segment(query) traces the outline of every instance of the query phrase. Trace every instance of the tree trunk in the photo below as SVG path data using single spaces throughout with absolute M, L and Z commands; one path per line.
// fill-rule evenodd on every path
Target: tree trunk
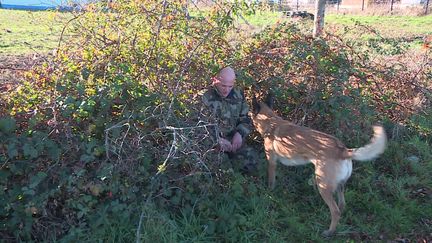
M 313 37 L 315 38 L 321 35 L 321 34 L 323 30 L 324 24 L 325 8 L 326 0 L 316 0 L 315 7 L 315 15 L 314 22 Z

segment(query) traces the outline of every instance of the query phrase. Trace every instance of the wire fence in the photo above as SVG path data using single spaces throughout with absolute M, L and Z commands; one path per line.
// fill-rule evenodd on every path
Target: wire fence
M 343 13 L 348 12 L 360 12 L 378 14 L 392 14 L 415 15 L 426 15 L 431 13 L 430 6 L 432 0 L 327 0 L 326 11 Z M 315 6 L 315 0 L 269 0 L 264 2 L 273 9 L 279 11 L 306 11 L 313 13 Z

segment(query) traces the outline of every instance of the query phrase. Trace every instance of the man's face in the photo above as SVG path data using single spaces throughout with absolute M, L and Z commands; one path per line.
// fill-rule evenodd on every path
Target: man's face
M 215 77 L 214 80 L 214 85 L 217 89 L 220 95 L 225 98 L 227 97 L 233 88 L 234 86 L 235 81 L 235 77 Z

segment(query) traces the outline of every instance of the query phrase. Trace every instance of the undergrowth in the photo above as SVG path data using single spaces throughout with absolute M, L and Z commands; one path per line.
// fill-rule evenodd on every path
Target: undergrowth
M 197 9 L 190 16 L 180 1 L 123 1 L 106 6 L 91 5 L 83 12 L 78 13 L 65 31 L 77 38 L 62 44 L 55 58 L 27 73 L 21 85 L 3 100 L 0 123 L 0 195 L 0 236 L 5 241 L 102 241 L 125 242 L 135 241 L 192 242 L 272 242 L 325 241 L 320 235 L 330 222 L 328 210 L 313 185 L 311 166 L 278 169 L 277 188 L 273 192 L 266 189 L 265 160 L 261 152 L 259 170 L 252 175 L 242 175 L 237 168 L 238 160 L 228 164 L 212 149 L 211 130 L 216 128 L 199 120 L 199 93 L 207 86 L 212 75 L 221 67 L 231 65 L 237 70 L 238 84 L 244 88 L 249 99 L 254 85 L 264 94 L 271 89 L 276 93 L 276 110 L 284 118 L 337 136 L 350 147 L 361 146 L 370 139 L 370 125 L 382 121 L 390 138 L 386 153 L 374 162 L 356 163 L 346 191 L 347 207 L 333 241 L 373 241 L 406 239 L 412 241 L 427 241 L 431 239 L 432 225 L 431 191 L 430 104 L 431 53 L 428 48 L 417 54 L 419 61 L 414 66 L 408 59 L 413 56 L 395 41 L 381 37 L 377 32 L 363 26 L 335 35 L 328 34 L 316 40 L 302 30 L 301 23 L 279 23 L 260 32 L 244 42 L 227 42 L 227 36 L 237 16 L 253 13 L 253 8 L 242 2 L 221 3 L 201 12 Z M 354 31 L 377 36 L 373 40 L 365 42 L 360 38 L 348 38 Z M 249 142 L 262 152 L 260 139 L 253 133 Z

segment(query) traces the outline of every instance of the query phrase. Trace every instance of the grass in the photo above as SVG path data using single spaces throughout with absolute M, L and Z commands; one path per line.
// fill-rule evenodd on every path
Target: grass
M 421 196 L 413 194 L 416 189 L 430 186 L 432 182 L 429 174 L 432 164 L 430 151 L 421 149 L 429 146 L 427 142 L 414 135 L 413 137 L 391 142 L 388 149 L 382 157 L 372 162 L 355 162 L 353 175 L 347 184 L 346 193 L 347 206 L 343 214 L 335 236 L 329 239 L 321 238 L 321 232 L 328 227 L 330 220 L 329 211 L 316 189 L 308 182 L 313 172 L 312 166 L 288 167 L 280 165 L 278 170 L 277 185 L 274 191 L 270 191 L 265 187 L 266 174 L 264 157 L 262 159 L 256 180 L 238 174 L 234 174 L 243 185 L 256 187 L 257 193 L 240 193 L 232 187 L 218 196 L 213 202 L 212 212 L 219 218 L 209 218 L 208 213 L 198 209 L 194 212 L 182 211 L 176 218 L 147 206 L 143 208 L 143 218 L 140 238 L 144 242 L 158 241 L 169 242 L 287 242 L 337 242 L 390 241 L 397 240 L 426 242 L 432 229 L 431 221 L 432 209 L 429 202 L 430 196 Z M 115 238 L 120 241 L 134 241 L 137 223 L 125 220 L 123 224 L 111 220 L 105 225 L 95 228 L 91 235 L 109 241 Z M 404 159 L 409 155 L 414 155 L 424 159 L 418 162 L 424 170 L 414 171 L 410 170 L 411 164 Z M 123 231 L 124 235 L 118 236 L 116 231 Z M 82 236 L 70 240 L 80 240 Z
M 352 26 L 357 22 L 367 25 L 379 30 L 387 36 L 403 36 L 431 35 L 432 33 L 432 15 L 422 16 L 376 16 L 354 15 L 347 15 L 328 14 L 326 17 L 326 24 L 331 24 Z
M 0 9 L 0 55 L 15 55 L 33 53 L 35 52 L 40 53 L 48 52 L 56 47 L 59 40 L 63 24 L 66 18 L 70 16 L 70 14 L 51 11 L 33 11 L 12 10 Z
M 254 15 L 246 16 L 245 19 L 249 24 L 257 27 L 260 28 L 270 25 L 274 24 L 279 21 L 283 18 L 282 14 L 280 12 L 266 11 L 257 11 Z
M 328 241 L 320 236 L 321 231 L 328 226 L 330 219 L 328 209 L 315 189 L 307 183 L 311 171 L 308 166 L 304 167 L 289 168 L 281 166 L 278 172 L 278 187 L 273 191 L 268 191 L 262 183 L 258 184 L 259 196 L 248 198 L 245 194 L 236 200 L 228 190 L 226 197 L 222 197 L 214 210 L 220 215 L 227 215 L 231 218 L 240 215 L 246 219 L 246 224 L 229 228 L 224 233 L 220 232 L 213 237 L 202 230 L 209 226 L 208 218 L 199 218 L 199 214 L 185 215 L 173 221 L 172 231 L 166 233 L 173 237 L 168 242 L 186 241 L 191 242 L 217 242 L 229 240 L 235 240 L 241 242 L 300 242 L 304 241 L 321 242 Z M 337 234 L 330 240 L 334 242 L 345 242 L 349 239 L 356 241 L 394 240 L 403 238 L 413 240 L 426 236 L 431 229 L 431 225 L 421 226 L 422 220 L 430 220 L 432 209 L 428 203 L 414 198 L 409 197 L 411 191 L 410 187 L 411 175 L 401 176 L 395 178 L 393 174 L 386 174 L 381 171 L 383 168 L 392 167 L 394 159 L 390 150 L 382 159 L 366 164 L 355 164 L 355 173 L 349 182 L 346 194 L 347 206 L 339 225 Z M 265 170 L 262 166 L 260 170 L 260 176 L 264 181 L 265 175 Z M 426 176 L 428 169 L 416 175 L 420 177 Z M 425 169 L 431 166 L 429 161 L 424 161 Z M 382 184 L 376 184 L 375 177 L 379 178 Z M 430 178 L 425 183 L 431 183 Z M 226 200 L 232 197 L 231 202 Z M 396 149 L 395 146 L 389 150 Z M 292 181 L 285 184 L 288 180 Z M 238 204 L 239 200 L 243 203 Z

